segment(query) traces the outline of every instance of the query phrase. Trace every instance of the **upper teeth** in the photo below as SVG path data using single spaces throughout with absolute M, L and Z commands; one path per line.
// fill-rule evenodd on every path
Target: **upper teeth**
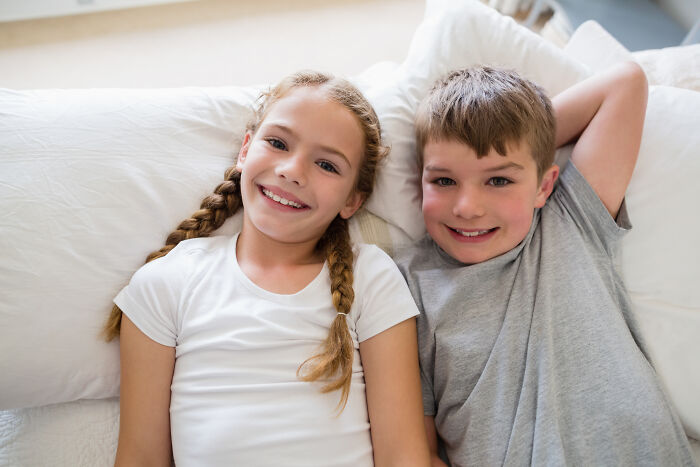
M 463 231 L 455 229 L 458 233 L 464 236 L 468 237 L 472 237 L 485 234 L 489 232 L 491 230 L 470 231 L 472 232 Z
M 262 191 L 268 198 L 272 199 L 277 202 L 284 205 L 288 205 L 297 208 L 302 208 L 302 205 L 290 200 L 288 200 L 277 195 L 268 190 L 263 188 Z

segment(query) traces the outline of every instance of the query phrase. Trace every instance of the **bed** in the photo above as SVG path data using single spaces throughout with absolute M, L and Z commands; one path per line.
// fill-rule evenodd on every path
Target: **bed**
M 261 87 L 229 87 L 144 90 L 104 89 L 15 91 L 0 88 L 0 368 L 0 466 L 112 466 L 117 443 L 119 371 L 118 342 L 105 343 L 98 334 L 110 308 L 111 299 L 178 222 L 196 210 L 199 202 L 219 182 L 241 143 L 242 133 Z M 626 197 L 634 228 L 624 241 L 620 262 L 653 362 L 700 459 L 700 309 L 700 219 L 697 207 L 700 191 L 700 45 L 630 53 L 594 21 L 581 25 L 562 50 L 478 1 L 427 0 L 425 15 L 402 63 L 378 63 L 352 79 L 372 102 L 381 118 L 385 140 L 393 147 L 366 208 L 351 223 L 353 239 L 377 244 L 390 253 L 424 234 L 421 219 L 412 120 L 417 104 L 435 79 L 449 70 L 475 64 L 507 65 L 541 84 L 551 95 L 620 60 L 636 59 L 647 72 L 651 88 L 640 157 Z M 234 216 L 216 234 L 235 232 L 241 220 Z M 566 159 L 566 147 L 557 157 Z

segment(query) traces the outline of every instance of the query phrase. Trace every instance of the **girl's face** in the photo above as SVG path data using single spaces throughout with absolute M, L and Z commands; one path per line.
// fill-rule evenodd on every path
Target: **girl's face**
M 342 105 L 328 99 L 323 90 L 315 87 L 299 87 L 291 91 L 272 105 L 254 135 L 247 133 L 238 157 L 237 168 L 241 173 L 241 191 L 244 208 L 244 229 L 251 229 L 279 242 L 316 244 L 336 215 L 348 218 L 362 205 L 362 196 L 353 189 L 364 154 L 364 134 L 354 114 Z

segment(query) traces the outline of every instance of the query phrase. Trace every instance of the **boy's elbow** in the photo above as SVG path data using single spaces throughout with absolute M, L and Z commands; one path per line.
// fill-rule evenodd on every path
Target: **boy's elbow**
M 620 65 L 619 72 L 620 73 L 619 78 L 624 85 L 624 89 L 628 92 L 635 95 L 639 99 L 646 103 L 648 92 L 648 82 L 647 77 L 642 67 L 636 61 L 627 61 Z

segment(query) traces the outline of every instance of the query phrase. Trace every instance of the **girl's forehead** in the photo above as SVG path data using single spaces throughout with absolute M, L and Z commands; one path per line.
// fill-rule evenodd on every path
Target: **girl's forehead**
M 292 105 L 306 102 L 319 104 L 326 103 L 333 103 L 341 105 L 331 99 L 327 90 L 321 86 L 315 85 L 311 85 L 309 86 L 297 86 L 288 90 L 282 94 L 270 104 L 269 109 L 270 110 L 280 106 L 280 104 Z
M 280 128 L 300 139 L 320 146 L 331 147 L 342 153 L 350 160 L 359 161 L 364 153 L 364 132 L 357 116 L 349 109 L 342 104 L 330 98 L 327 92 L 322 88 L 315 86 L 307 86 L 293 89 L 271 104 L 265 117 L 261 123 L 260 127 L 264 132 L 268 129 Z

